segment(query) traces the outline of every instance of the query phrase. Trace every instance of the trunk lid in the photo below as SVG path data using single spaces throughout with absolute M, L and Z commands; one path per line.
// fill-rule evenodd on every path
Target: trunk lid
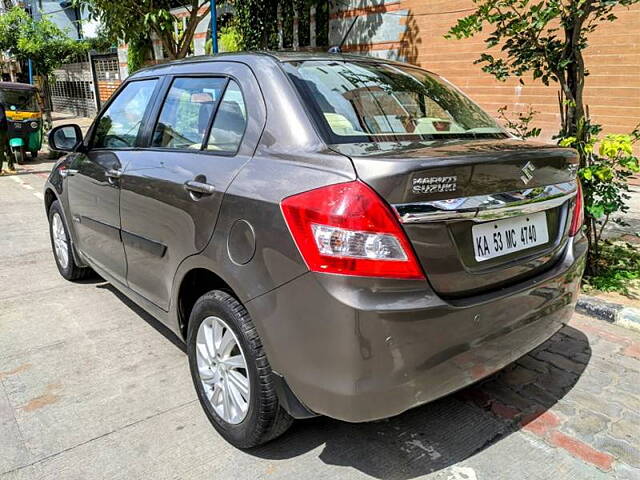
M 351 158 L 359 178 L 372 187 L 399 212 L 405 229 L 430 283 L 436 292 L 445 297 L 458 297 L 476 294 L 524 279 L 550 267 L 560 256 L 566 242 L 573 202 L 570 192 L 574 191 L 578 157 L 573 150 L 509 139 L 499 140 L 464 140 L 423 143 L 369 143 L 332 145 L 333 149 Z M 501 235 L 508 235 L 511 227 L 520 235 L 518 223 L 528 222 L 534 215 L 539 229 L 546 220 L 546 237 L 539 240 L 540 244 L 479 259 L 474 242 L 491 241 L 491 232 L 486 239 L 481 231 L 507 230 Z M 528 204 L 532 199 L 546 199 L 545 203 Z M 530 213 L 542 209 L 544 213 Z M 474 227 L 484 224 L 480 229 Z

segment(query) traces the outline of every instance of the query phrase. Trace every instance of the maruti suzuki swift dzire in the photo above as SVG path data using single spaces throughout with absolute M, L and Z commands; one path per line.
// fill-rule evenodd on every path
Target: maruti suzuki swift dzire
M 171 329 L 185 343 L 195 390 L 207 417 L 224 438 L 240 448 L 256 446 L 282 434 L 294 419 L 323 415 L 350 422 L 362 422 L 389 417 L 448 394 L 493 373 L 542 344 L 569 320 L 575 303 L 587 247 L 582 232 L 582 195 L 576 176 L 577 156 L 573 150 L 520 141 L 507 134 L 492 118 L 450 83 L 433 73 L 403 63 L 343 54 L 285 54 L 248 53 L 195 58 L 148 68 L 129 77 L 100 112 L 85 137 L 77 125 L 58 126 L 49 134 L 52 149 L 68 153 L 57 162 L 44 188 L 55 262 L 63 278 L 74 281 L 96 272 Z

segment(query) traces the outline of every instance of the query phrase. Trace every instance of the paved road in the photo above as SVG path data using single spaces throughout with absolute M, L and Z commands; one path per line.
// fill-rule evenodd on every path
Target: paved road
M 578 315 L 546 344 L 487 382 L 386 421 L 354 425 L 322 418 L 297 422 L 285 436 L 264 447 L 246 453 L 228 446 L 210 427 L 196 402 L 184 352 L 162 334 L 164 329 L 102 281 L 71 284 L 59 277 L 52 258 L 40 193 L 49 163 L 30 165 L 15 177 L 0 177 L 0 479 L 201 479 L 352 479 L 363 478 L 468 480 L 533 479 L 640 479 L 640 335 Z

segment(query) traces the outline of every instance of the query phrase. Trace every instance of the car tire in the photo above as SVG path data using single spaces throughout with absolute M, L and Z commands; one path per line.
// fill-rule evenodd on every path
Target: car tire
M 53 254 L 60 274 L 67 280 L 73 281 L 83 279 L 92 275 L 93 271 L 91 268 L 78 266 L 75 261 L 74 257 L 68 229 L 65 220 L 60 203 L 56 200 L 52 204 L 49 210 L 49 230 Z
M 280 405 L 275 388 L 272 371 L 263 349 L 261 340 L 247 311 L 239 301 L 225 291 L 215 290 L 204 295 L 197 300 L 190 315 L 187 338 L 187 350 L 192 377 L 199 401 L 213 426 L 228 442 L 239 448 L 251 448 L 265 443 L 279 436 L 289 428 L 293 420 Z M 237 379 L 244 376 L 248 381 L 248 393 L 237 386 Z M 206 339 L 221 338 L 217 345 L 210 353 Z M 225 411 L 225 394 L 229 400 Z M 244 359 L 244 369 L 241 361 L 240 356 Z M 236 345 L 230 346 L 234 340 Z
M 16 161 L 19 165 L 23 165 L 25 162 L 25 150 L 23 149 L 19 149 L 21 150 L 16 150 L 15 149 L 14 154 Z

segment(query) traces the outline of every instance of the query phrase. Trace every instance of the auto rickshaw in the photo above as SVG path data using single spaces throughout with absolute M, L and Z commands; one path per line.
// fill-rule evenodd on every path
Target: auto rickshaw
M 26 153 L 29 152 L 32 158 L 36 158 L 42 145 L 43 133 L 43 124 L 42 113 L 38 101 L 38 91 L 36 87 L 28 84 L 7 82 L 0 82 L 0 102 L 4 105 L 8 122 L 8 135 L 10 147 L 18 163 L 23 163 L 26 159 Z

